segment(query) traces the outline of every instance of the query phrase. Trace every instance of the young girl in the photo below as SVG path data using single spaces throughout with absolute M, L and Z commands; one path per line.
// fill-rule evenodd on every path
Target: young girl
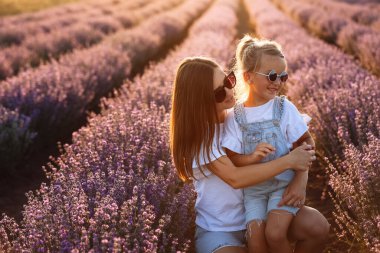
M 242 166 L 254 163 L 271 161 L 288 154 L 291 149 L 305 142 L 314 147 L 314 142 L 309 133 L 307 125 L 295 106 L 283 96 L 276 96 L 288 78 L 286 61 L 279 44 L 268 40 L 259 40 L 246 35 L 239 43 L 236 53 L 236 68 L 248 95 L 229 112 L 225 124 L 225 134 L 221 145 L 227 149 L 227 154 L 236 166 Z M 289 253 L 293 251 L 287 238 L 287 231 L 293 218 L 304 202 L 307 178 L 307 172 L 296 172 L 296 177 L 293 181 L 294 170 L 289 169 L 272 178 L 257 185 L 244 188 L 245 219 L 247 227 L 247 237 L 249 252 L 278 252 Z M 291 181 L 300 184 L 301 193 L 292 196 L 286 196 L 287 187 Z M 284 207 L 283 202 L 289 204 Z M 286 201 L 280 201 L 284 197 Z
M 243 196 L 241 188 L 261 183 L 284 171 L 288 168 L 303 171 L 308 168 L 309 162 L 315 159 L 315 152 L 307 150 L 308 145 L 303 145 L 293 150 L 289 154 L 270 162 L 240 167 L 236 167 L 226 155 L 220 144 L 227 110 L 233 107 L 235 103 L 233 89 L 236 81 L 233 73 L 224 73 L 221 67 L 211 59 L 202 57 L 185 58 L 177 69 L 173 88 L 170 127 L 170 139 L 172 156 L 180 178 L 186 181 L 193 181 L 197 197 L 195 204 L 196 220 L 195 245 L 198 253 L 246 253 L 244 234 L 245 230 Z M 304 206 L 297 214 L 290 227 L 288 235 L 296 241 L 296 247 L 304 252 L 317 253 L 323 250 L 329 230 L 329 224 L 323 215 L 315 209 Z

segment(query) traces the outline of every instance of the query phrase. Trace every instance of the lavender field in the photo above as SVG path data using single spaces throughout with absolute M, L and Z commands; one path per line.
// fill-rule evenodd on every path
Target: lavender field
M 309 172 L 307 204 L 321 211 L 332 225 L 326 252 L 380 252 L 380 2 L 373 0 L 83 0 L 30 13 L 0 17 L 0 213 L 0 252 L 194 252 L 195 215 L 194 210 L 195 193 L 192 184 L 185 184 L 178 178 L 169 150 L 169 125 L 170 99 L 176 66 L 184 57 L 202 55 L 214 58 L 227 70 L 232 66 L 237 41 L 246 33 L 275 40 L 282 45 L 288 64 L 289 79 L 286 96 L 303 112 L 311 116 L 310 130 L 316 142 L 318 158 Z

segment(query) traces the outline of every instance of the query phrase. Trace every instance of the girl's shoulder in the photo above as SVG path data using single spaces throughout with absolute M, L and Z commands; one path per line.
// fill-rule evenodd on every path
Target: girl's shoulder
M 283 101 L 283 105 L 285 109 L 288 108 L 292 109 L 293 112 L 295 108 L 298 111 L 296 106 L 289 100 L 287 96 L 281 95 L 283 96 L 278 96 L 278 98 L 281 102 L 281 100 Z
M 308 115 L 304 113 L 301 113 L 299 109 L 285 96 L 283 105 L 284 107 L 284 111 L 285 117 L 292 117 L 290 118 L 298 117 L 302 118 L 303 121 L 307 124 L 311 121 L 311 117 Z

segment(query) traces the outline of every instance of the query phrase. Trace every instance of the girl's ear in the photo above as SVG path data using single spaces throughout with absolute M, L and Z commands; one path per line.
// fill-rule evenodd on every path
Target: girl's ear
M 245 82 L 249 84 L 253 83 L 251 81 L 251 76 L 249 72 L 247 71 L 243 73 L 243 77 Z

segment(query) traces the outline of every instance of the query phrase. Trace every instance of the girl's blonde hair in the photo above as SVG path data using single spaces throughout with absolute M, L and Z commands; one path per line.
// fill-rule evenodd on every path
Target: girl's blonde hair
M 247 96 L 249 87 L 245 83 L 243 76 L 244 72 L 257 71 L 261 66 L 261 59 L 263 54 L 282 57 L 285 58 L 282 50 L 281 45 L 274 41 L 269 40 L 265 39 L 261 39 L 255 38 L 247 34 L 239 42 L 236 51 L 236 56 L 235 54 L 236 62 L 234 68 L 236 74 L 237 80 L 237 84 L 235 89 L 237 100 L 241 102 L 245 100 Z
M 199 168 L 200 161 L 199 157 L 201 154 L 210 160 L 210 151 L 212 146 L 214 135 L 219 136 L 220 130 L 218 126 L 219 121 L 217 113 L 216 102 L 214 94 L 214 70 L 221 67 L 213 60 L 205 57 L 188 57 L 181 62 L 176 72 L 172 95 L 172 104 L 170 124 L 170 144 L 171 152 L 179 177 L 185 182 L 194 178 L 193 174 L 192 163 L 194 158 Z M 207 168 L 211 165 L 206 165 Z

